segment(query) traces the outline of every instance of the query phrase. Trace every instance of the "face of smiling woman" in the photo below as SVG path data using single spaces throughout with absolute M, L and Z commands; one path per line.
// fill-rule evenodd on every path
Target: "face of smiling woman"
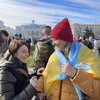
M 59 51 L 63 51 L 65 47 L 65 46 L 67 43 L 68 42 L 63 40 L 57 39 L 52 38 L 52 45 L 56 45 L 55 46 Z
M 17 60 L 18 58 L 20 62 L 25 63 L 26 63 L 27 58 L 29 55 L 28 49 L 26 45 L 22 45 L 17 51 L 14 55 L 15 58 L 16 56 Z

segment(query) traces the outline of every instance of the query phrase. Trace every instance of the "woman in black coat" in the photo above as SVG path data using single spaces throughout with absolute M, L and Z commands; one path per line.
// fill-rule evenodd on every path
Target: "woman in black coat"
M 29 49 L 28 45 L 25 41 L 19 40 L 14 40 L 12 41 L 11 42 L 9 48 L 5 54 L 3 60 L 0 61 L 0 88 L 1 86 L 0 91 L 0 100 L 31 100 L 34 95 L 35 95 L 36 91 L 35 87 L 37 83 L 37 75 L 41 75 L 40 71 L 42 71 L 45 69 L 40 69 L 35 73 L 31 75 L 28 74 L 28 70 L 26 64 L 27 57 L 29 56 Z

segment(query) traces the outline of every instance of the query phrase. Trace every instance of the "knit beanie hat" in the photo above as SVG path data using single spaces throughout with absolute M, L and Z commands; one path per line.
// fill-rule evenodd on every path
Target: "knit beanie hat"
M 73 37 L 72 32 L 70 26 L 70 25 L 67 18 L 64 18 L 62 21 L 57 24 L 56 25 L 52 30 L 50 36 L 50 38 L 53 38 L 62 40 L 72 42 L 73 41 Z

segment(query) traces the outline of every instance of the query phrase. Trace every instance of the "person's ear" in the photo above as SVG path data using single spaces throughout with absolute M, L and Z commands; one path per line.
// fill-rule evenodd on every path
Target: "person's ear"
M 43 33 L 42 34 L 41 32 L 42 36 L 44 36 Z

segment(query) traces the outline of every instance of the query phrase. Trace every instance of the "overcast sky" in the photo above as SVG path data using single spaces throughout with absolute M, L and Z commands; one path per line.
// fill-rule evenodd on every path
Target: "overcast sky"
M 100 24 L 100 0 L 0 0 L 0 20 L 2 20 L 4 22 L 5 26 L 9 26 L 13 28 L 15 28 L 15 26 L 21 25 L 30 24 L 33 19 L 34 19 L 36 24 L 42 24 L 49 25 L 53 27 L 60 21 L 64 18 L 68 18 L 69 19 L 71 23 L 89 24 L 93 24 L 97 22 L 97 24 Z

